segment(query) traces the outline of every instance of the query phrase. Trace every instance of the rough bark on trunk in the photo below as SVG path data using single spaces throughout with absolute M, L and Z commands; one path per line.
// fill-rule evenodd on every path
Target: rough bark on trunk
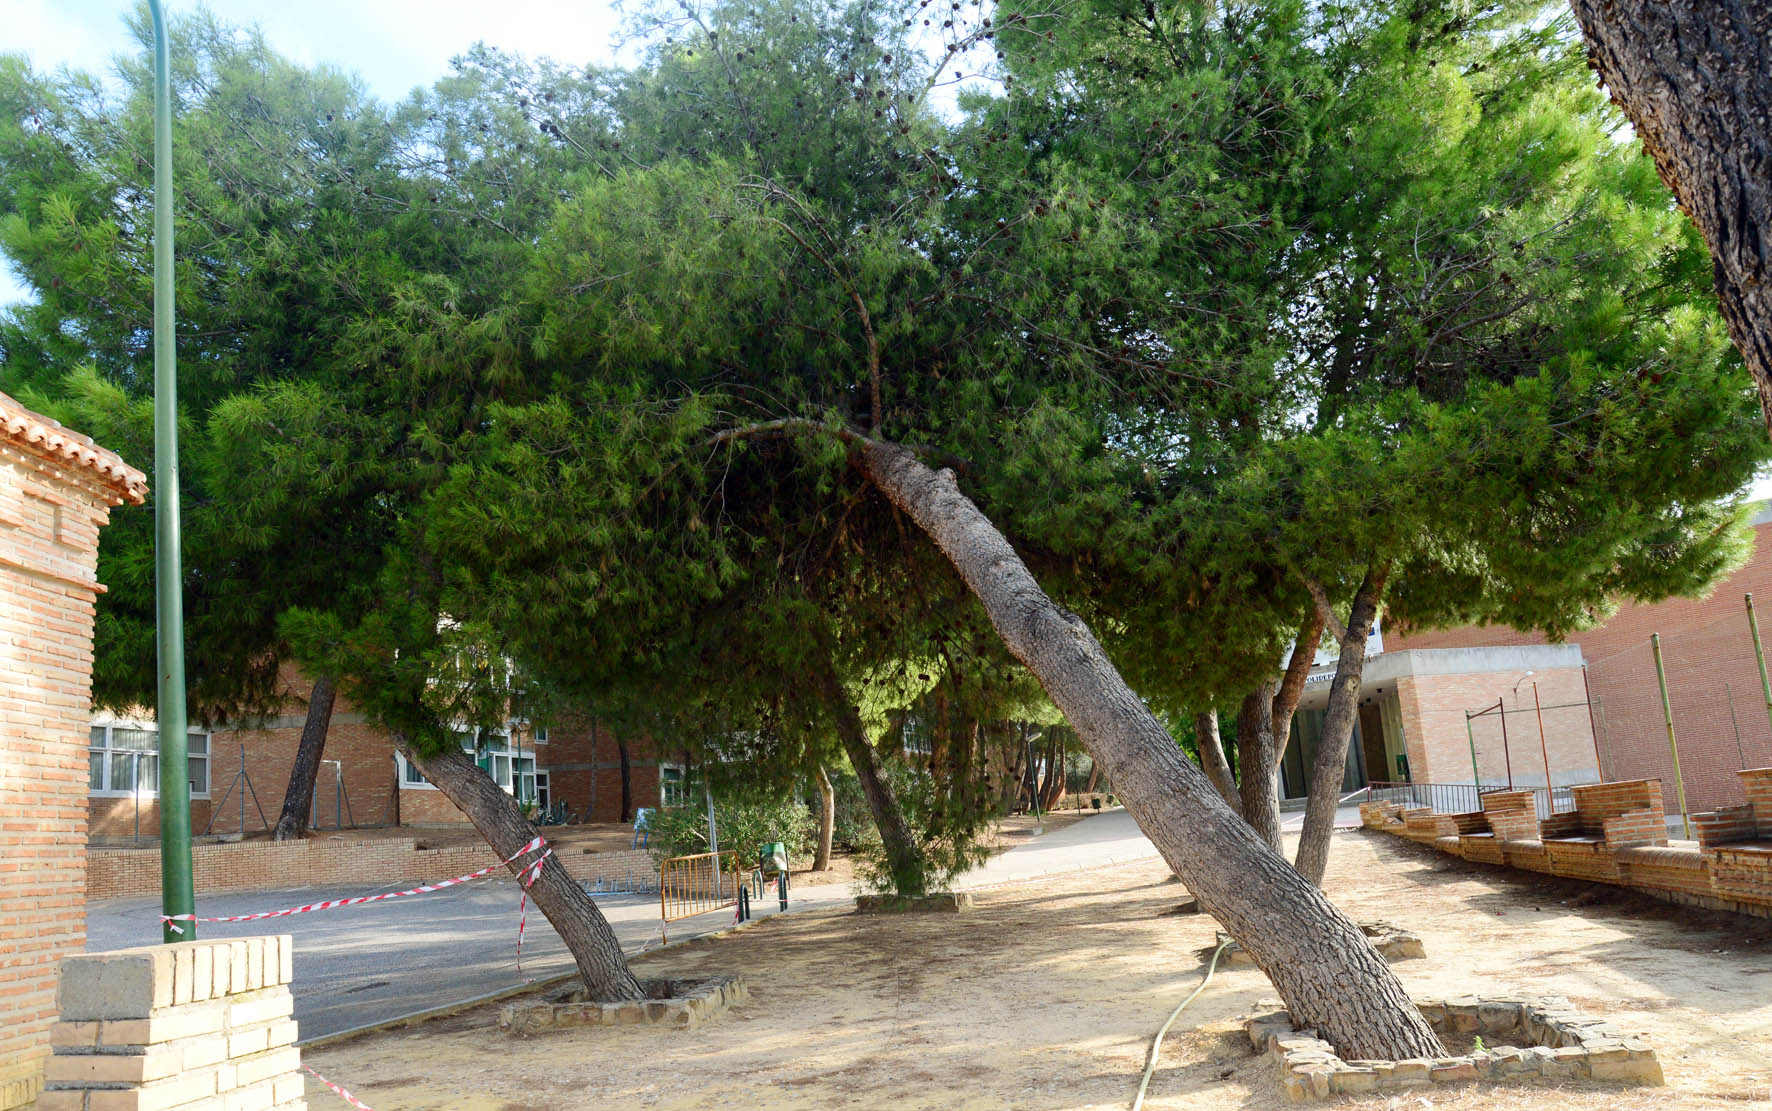
M 1239 772 L 1240 814 L 1262 841 L 1278 853 L 1282 848 L 1278 788 L 1278 753 L 1273 733 L 1272 712 L 1275 684 L 1267 680 L 1245 697 L 1240 705 L 1236 723 Z
M 1201 766 L 1215 789 L 1230 808 L 1241 817 L 1243 808 L 1236 780 L 1224 751 L 1216 711 L 1207 711 L 1196 715 L 1195 724 L 1196 746 L 1199 753 Z M 1094 777 L 1092 773 L 1090 790 L 1093 791 Z
M 631 781 L 631 758 L 629 748 L 625 739 L 617 737 L 620 771 L 620 823 L 626 824 L 632 821 L 634 816 Z M 687 765 L 685 775 L 685 787 L 687 787 Z
M 1084 794 L 1089 795 L 1093 795 L 1098 787 L 1100 767 L 1094 762 L 1092 757 L 1091 763 L 1091 767 L 1088 780 L 1084 790 Z
M 818 840 L 812 871 L 822 872 L 830 869 L 834 831 L 835 804 L 834 791 L 827 773 L 821 764 L 815 768 L 815 780 L 820 797 Z
M 1630 120 L 1661 175 L 1705 239 L 1713 259 L 1713 280 L 1727 328 L 1755 379 L 1768 425 L 1772 428 L 1772 82 L 1772 6 L 1761 0 L 1573 0 L 1572 9 L 1587 38 L 1589 62 Z
M 1328 854 L 1362 683 L 1367 637 L 1382 598 L 1388 566 L 1371 567 L 1355 595 L 1348 621 L 1340 638 L 1340 653 L 1313 765 L 1304 821 L 1294 865 L 1309 883 L 1320 886 L 1325 873 Z
M 1313 607 L 1302 625 L 1286 669 L 1273 700 L 1271 729 L 1273 733 L 1274 752 L 1273 763 L 1276 768 L 1283 762 L 1289 742 L 1291 725 L 1319 647 L 1324 629 L 1324 617 Z
M 927 867 L 921 847 L 910 829 L 882 772 L 877 749 L 869 741 L 859 715 L 827 655 L 819 661 L 815 680 L 835 717 L 840 741 L 853 766 L 882 842 L 896 894 L 914 896 L 925 894 Z
M 1208 781 L 1124 681 L 1082 619 L 1058 606 L 1044 593 L 1005 538 L 960 491 L 951 471 L 936 472 L 897 446 L 870 441 L 860 449 L 861 462 L 877 487 L 922 528 L 953 563 L 1011 652 L 1029 668 L 1109 775 L 1138 824 L 1206 909 L 1223 924 L 1270 979 L 1300 1024 L 1315 1027 L 1343 1053 L 1362 1058 L 1439 1057 L 1440 1044 L 1390 968 L 1354 924 L 1272 850 L 1220 800 Z
M 589 895 L 572 879 L 556 856 L 549 855 L 527 893 L 572 953 L 585 989 L 591 999 L 604 1002 L 640 1000 L 644 995 L 626 960 L 616 936 Z M 501 858 L 510 858 L 537 834 L 534 828 L 523 815 L 514 797 L 504 792 L 469 754 L 453 749 L 434 756 L 420 756 L 401 733 L 393 735 L 396 747 L 425 777 L 467 816 L 485 841 Z M 532 853 L 507 866 L 517 875 L 535 861 Z
M 312 807 L 317 777 L 336 698 L 335 684 L 329 676 L 322 675 L 315 680 L 310 696 L 306 717 L 280 815 L 272 834 L 272 839 L 278 841 L 298 839 L 307 831 Z

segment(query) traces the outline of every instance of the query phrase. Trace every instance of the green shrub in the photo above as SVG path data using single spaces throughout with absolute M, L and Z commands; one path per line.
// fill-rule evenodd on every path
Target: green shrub
M 954 790 L 950 793 L 939 790 L 932 776 L 896 762 L 884 768 L 899 806 L 918 841 L 921 857 L 909 874 L 894 874 L 876 831 L 860 845 L 857 875 L 859 886 L 866 892 L 911 897 L 946 890 L 953 879 L 988 858 L 989 850 L 982 841 L 992 819 L 991 801 L 983 791 Z
M 754 795 L 716 798 L 715 817 L 721 850 L 736 851 L 747 865 L 753 863 L 762 844 L 773 841 L 785 842 L 792 860 L 802 861 L 810 856 L 817 830 L 816 817 L 798 798 L 777 799 Z M 709 852 L 706 806 L 702 805 L 663 809 L 653 816 L 650 847 L 655 859 Z

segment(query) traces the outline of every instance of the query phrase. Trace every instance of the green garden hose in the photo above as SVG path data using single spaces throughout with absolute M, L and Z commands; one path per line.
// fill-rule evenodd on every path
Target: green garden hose
M 1162 1041 L 1171 1026 L 1184 1008 L 1196 998 L 1210 982 L 1221 954 L 1232 942 L 1231 938 L 1225 937 L 1214 950 L 1204 978 L 1191 994 L 1177 1006 L 1157 1032 L 1153 1040 L 1146 1065 L 1135 1097 L 1131 1105 L 1131 1111 L 1140 1111 L 1158 1060 Z

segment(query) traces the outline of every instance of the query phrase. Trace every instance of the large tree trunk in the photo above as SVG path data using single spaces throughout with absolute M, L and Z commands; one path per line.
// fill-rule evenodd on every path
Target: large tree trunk
M 640 1000 L 644 995 L 623 954 L 618 940 L 591 897 L 573 880 L 555 855 L 548 856 L 528 893 L 573 955 L 586 992 L 594 1000 L 604 1002 Z M 503 791 L 469 754 L 453 749 L 434 756 L 420 756 L 401 733 L 394 734 L 395 745 L 407 759 L 417 765 L 425 777 L 467 816 L 483 838 L 503 858 L 511 858 L 537 833 L 520 810 L 514 797 Z M 520 874 L 536 859 L 531 853 L 508 865 L 513 874 Z
M 822 764 L 815 767 L 815 779 L 820 798 L 818 840 L 812 871 L 822 872 L 830 869 L 834 831 L 834 816 L 835 806 L 834 789 Z
M 1243 808 L 1236 780 L 1224 751 L 1216 711 L 1209 711 L 1196 714 L 1195 723 L 1196 746 L 1199 753 L 1201 766 L 1214 788 L 1230 808 L 1241 816 Z
M 1058 606 L 1044 593 L 1005 538 L 959 490 L 951 471 L 934 472 L 900 447 L 870 441 L 861 450 L 861 461 L 875 484 L 922 528 L 954 564 L 1012 653 L 1030 669 L 1107 772 L 1140 827 L 1205 908 L 1223 924 L 1270 979 L 1300 1024 L 1317 1029 L 1347 1057 L 1393 1059 L 1442 1056 L 1440 1043 L 1390 968 L 1354 924 L 1299 875 L 1220 800 L 1208 781 L 1121 677 L 1082 619 Z
M 321 675 L 315 680 L 310 695 L 306 717 L 280 815 L 272 834 L 272 839 L 278 841 L 298 839 L 307 831 L 317 778 L 336 698 L 336 688 L 330 676 Z
M 625 738 L 617 737 L 620 771 L 620 811 L 619 822 L 623 824 L 631 822 L 634 818 L 631 777 L 631 760 L 630 751 Z M 688 773 L 686 764 L 684 774 L 686 790 L 687 786 Z
M 1714 284 L 1728 329 L 1756 380 L 1768 425 L 1772 427 L 1772 81 L 1772 7 L 1763 0 L 1573 0 L 1572 8 L 1589 42 L 1589 61 L 1634 126 L 1661 175 L 1705 239 L 1714 261 Z
M 1350 618 L 1340 638 L 1340 654 L 1312 770 L 1306 812 L 1295 861 L 1297 870 L 1307 881 L 1320 886 L 1325 873 L 1330 841 L 1361 691 L 1368 633 L 1376 616 L 1389 566 L 1371 567 L 1355 595 Z
M 1265 844 L 1278 852 L 1282 848 L 1279 810 L 1277 749 L 1273 735 L 1272 712 L 1275 683 L 1266 680 L 1242 700 L 1236 720 L 1238 761 L 1240 776 L 1239 791 L 1242 804 L 1239 813 Z
M 928 868 L 921 847 L 907 823 L 883 774 L 875 746 L 869 743 L 863 724 L 827 653 L 816 662 L 817 674 L 814 678 L 835 718 L 840 741 L 853 766 L 882 842 L 895 894 L 913 896 L 925 895 Z

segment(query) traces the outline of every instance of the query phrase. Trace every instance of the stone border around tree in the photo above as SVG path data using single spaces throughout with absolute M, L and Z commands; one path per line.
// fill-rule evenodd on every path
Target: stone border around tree
M 1282 1084 L 1289 1101 L 1302 1102 L 1340 1095 L 1476 1081 L 1523 1082 L 1575 1079 L 1658 1086 L 1665 1080 L 1653 1049 L 1640 1037 L 1627 1036 L 1609 1023 L 1574 1011 L 1565 998 L 1551 997 L 1538 1001 L 1467 996 L 1441 1001 L 1422 1001 L 1417 1004 L 1437 1033 L 1471 1033 L 1512 1044 L 1500 1044 L 1462 1056 L 1391 1061 L 1341 1059 L 1329 1043 L 1318 1038 L 1315 1031 L 1295 1028 L 1286 1010 L 1258 1014 L 1245 1021 L 1255 1051 L 1269 1053 L 1280 1066 Z
M 1381 920 L 1359 924 L 1359 928 L 1388 962 L 1425 957 L 1425 948 L 1421 937 L 1390 922 Z M 1219 960 L 1219 966 L 1225 968 L 1243 968 L 1254 967 L 1254 961 L 1235 940 L 1231 940 Z M 1219 942 L 1228 937 L 1220 931 L 1214 944 L 1198 951 L 1201 959 L 1209 961 Z M 1164 913 L 1183 913 L 1179 910 Z
M 512 1035 L 529 1035 L 568 1027 L 607 1025 L 651 1025 L 691 1028 L 749 999 L 749 991 L 741 977 L 732 974 L 700 978 L 639 980 L 648 998 L 630 1002 L 604 1003 L 584 1000 L 583 991 L 576 980 L 536 1000 L 508 1004 L 501 1008 L 498 1026 Z

